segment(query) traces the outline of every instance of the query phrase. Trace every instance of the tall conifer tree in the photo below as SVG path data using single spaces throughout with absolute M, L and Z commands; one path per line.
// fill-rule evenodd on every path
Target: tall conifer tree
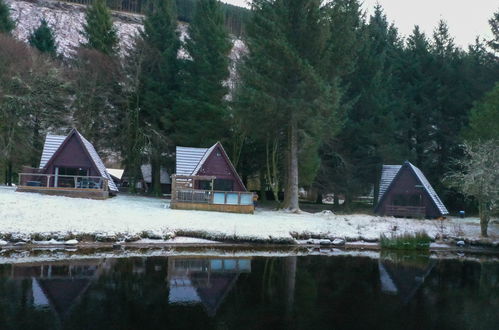
M 284 170 L 286 179 L 284 208 L 294 211 L 298 210 L 299 160 L 300 152 L 307 138 L 321 140 L 325 128 L 332 129 L 335 123 L 333 114 L 338 100 L 335 89 L 330 86 L 323 74 L 323 60 L 326 54 L 328 31 L 321 0 L 257 0 L 252 2 L 254 11 L 252 20 L 247 29 L 247 45 L 250 53 L 241 70 L 241 83 L 237 98 L 239 113 L 246 121 L 247 125 L 252 125 L 271 134 L 272 141 L 276 138 L 282 139 L 285 150 L 285 163 Z
M 112 55 L 116 52 L 118 44 L 118 37 L 116 28 L 114 27 L 110 11 L 107 6 L 105 0 L 95 0 L 87 9 L 85 17 L 86 18 L 86 22 L 83 28 L 82 35 L 86 38 L 86 42 L 81 45 L 85 47 L 97 50 L 107 55 Z
M 5 0 L 0 0 L 0 33 L 9 33 L 15 28 L 15 24 L 13 20 L 11 19 L 10 14 L 10 9 L 8 5 L 3 1 Z
M 199 0 L 196 5 L 194 17 L 189 26 L 188 33 L 189 37 L 185 45 L 189 58 L 184 61 L 185 65 L 182 90 L 182 96 L 179 100 L 177 107 L 179 129 L 176 133 L 176 140 L 182 143 L 195 146 L 208 146 L 227 135 L 227 103 L 224 99 L 229 92 L 225 82 L 229 76 L 229 54 L 232 44 L 225 26 L 223 13 L 220 2 L 216 0 Z
M 173 0 L 156 0 L 152 2 L 144 21 L 144 29 L 136 43 L 136 49 L 141 48 L 139 55 L 138 88 L 133 106 L 140 110 L 138 124 L 142 127 L 147 144 L 146 148 L 152 167 L 152 175 L 153 193 L 159 195 L 161 191 L 160 178 L 160 168 L 163 162 L 162 154 L 166 152 L 173 152 L 174 146 L 169 137 L 174 133 L 173 118 L 173 109 L 178 97 L 179 88 L 178 83 L 179 60 L 177 55 L 180 47 L 180 42 L 177 30 L 176 10 Z
M 55 57 L 57 49 L 57 46 L 53 32 L 51 28 L 50 28 L 45 20 L 41 20 L 40 26 L 30 34 L 28 40 L 31 46 L 37 48 L 40 52 L 49 54 Z

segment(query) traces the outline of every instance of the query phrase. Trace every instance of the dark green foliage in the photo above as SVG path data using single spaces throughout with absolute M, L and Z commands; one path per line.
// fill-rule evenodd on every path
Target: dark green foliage
M 86 22 L 83 28 L 82 35 L 86 38 L 86 42 L 82 46 L 99 51 L 107 55 L 115 54 L 118 43 L 117 29 L 113 25 L 113 23 L 110 12 L 106 4 L 105 0 L 94 0 L 91 5 L 87 7 L 86 16 Z
M 342 109 L 345 116 L 343 128 L 338 136 L 332 137 L 322 149 L 326 162 L 322 166 L 321 185 L 333 190 L 336 194 L 345 194 L 347 206 L 351 203 L 353 197 L 362 194 L 368 194 L 377 181 L 380 164 L 391 159 L 397 159 L 399 151 L 396 125 L 400 115 L 395 77 L 396 61 L 401 47 L 396 29 L 388 24 L 387 20 L 379 6 L 367 24 L 357 21 L 360 14 L 358 1 L 351 1 L 341 24 L 332 23 L 333 29 L 348 30 L 356 42 L 345 48 L 338 46 L 332 49 L 332 67 L 336 68 L 337 57 L 344 57 L 345 65 L 341 66 L 348 69 L 344 74 L 340 71 L 335 75 L 340 75 L 345 93 Z M 343 12 L 333 7 L 333 13 Z M 345 58 L 344 53 L 353 55 Z
M 429 247 L 432 240 L 425 231 L 421 231 L 413 234 L 409 233 L 405 233 L 400 235 L 395 234 L 390 237 L 385 236 L 387 235 L 382 234 L 380 238 L 380 244 L 382 249 L 408 250 L 429 250 Z
M 39 27 L 31 33 L 28 39 L 30 45 L 36 48 L 43 53 L 46 53 L 52 56 L 56 56 L 57 46 L 53 32 L 51 28 L 50 28 L 45 20 L 42 20 Z
M 225 27 L 222 9 L 217 0 L 199 0 L 197 3 L 196 12 L 188 30 L 189 37 L 186 42 L 185 48 L 189 56 L 184 62 L 182 94 L 176 105 L 177 121 L 178 128 L 173 137 L 177 144 L 193 146 L 210 146 L 227 135 L 228 131 L 228 110 L 227 103 L 224 99 L 229 92 L 226 82 L 229 76 L 229 55 L 232 45 Z
M 489 46 L 497 53 L 499 53 L 499 10 L 494 13 L 492 18 L 489 21 L 490 26 L 493 34 L 493 39 L 488 42 Z
M 180 45 L 180 41 L 176 29 L 177 25 L 175 7 L 172 1 L 157 0 L 152 3 L 144 21 L 144 29 L 136 43 L 136 49 L 131 55 L 131 60 L 134 64 L 133 75 L 136 89 L 132 98 L 131 111 L 137 115 L 132 115 L 136 124 L 132 127 L 134 131 L 129 133 L 136 136 L 139 131 L 148 160 L 152 166 L 153 189 L 155 194 L 160 194 L 160 166 L 164 162 L 163 153 L 173 151 L 174 147 L 170 137 L 174 132 L 174 124 L 173 109 L 179 93 L 179 60 L 177 56 Z M 135 155 L 132 159 L 138 159 Z
M 15 24 L 13 20 L 11 19 L 10 14 L 10 9 L 8 5 L 3 1 L 5 0 L 0 0 L 0 33 L 9 33 L 15 28 Z
M 479 140 L 483 141 L 488 140 L 499 140 L 499 82 L 497 85 L 478 102 L 474 106 L 470 114 L 470 120 L 469 127 L 465 134 L 470 140 Z
M 327 54 L 328 25 L 319 1 L 279 1 L 271 2 L 262 0 L 253 2 L 255 12 L 252 20 L 247 29 L 247 44 L 250 56 L 245 59 L 240 73 L 241 80 L 236 99 L 236 106 L 244 124 L 249 127 L 248 133 L 262 140 L 264 144 L 279 142 L 285 161 L 283 167 L 286 179 L 285 192 L 285 208 L 298 209 L 298 171 L 299 154 L 306 137 L 320 142 L 326 129 L 334 129 L 336 122 L 334 114 L 338 100 L 337 89 L 328 83 L 324 73 L 324 59 Z

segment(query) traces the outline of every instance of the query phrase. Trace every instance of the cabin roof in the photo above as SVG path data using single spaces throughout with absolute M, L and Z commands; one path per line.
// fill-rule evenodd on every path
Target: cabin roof
M 176 175 L 185 175 L 189 176 L 192 175 L 209 149 L 210 148 L 200 148 L 184 147 L 176 146 Z
M 406 161 L 403 165 L 383 165 L 382 174 L 381 178 L 378 202 L 382 201 L 382 199 L 389 189 L 397 175 L 403 167 L 408 167 L 417 178 L 435 205 L 442 214 L 447 214 L 449 213 L 445 206 L 421 170 L 410 162 Z
M 59 148 L 66 138 L 66 136 L 55 135 L 47 134 L 44 145 L 41 159 L 39 167 L 41 169 L 43 169 L 53 155 Z
M 109 174 L 104 164 L 95 149 L 93 145 L 87 140 L 74 128 L 67 136 L 52 135 L 48 134 L 45 141 L 44 147 L 40 164 L 40 168 L 45 168 L 50 161 L 56 153 L 62 146 L 66 140 L 68 140 L 75 133 L 80 139 L 84 148 L 87 152 L 91 160 L 102 177 L 108 179 L 108 186 L 111 191 L 118 191 L 116 186 Z
M 213 151 L 219 147 L 222 154 L 233 174 L 235 179 L 239 182 L 240 185 L 245 191 L 246 189 L 240 177 L 220 142 L 218 142 L 209 148 L 176 147 L 176 174 L 179 175 L 193 176 L 197 175 Z

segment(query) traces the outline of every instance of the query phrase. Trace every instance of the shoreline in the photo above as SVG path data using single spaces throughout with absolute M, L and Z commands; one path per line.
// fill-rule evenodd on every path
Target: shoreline
M 437 260 L 447 260 L 452 259 L 475 262 L 499 262 L 499 251 L 495 249 L 471 248 L 448 249 L 436 248 L 427 252 L 420 251 L 383 250 L 375 246 L 364 246 L 360 248 L 353 245 L 348 245 L 338 248 L 318 246 L 258 245 L 225 244 L 225 243 L 205 245 L 201 244 L 143 244 L 139 245 L 135 244 L 122 245 L 118 248 L 110 243 L 100 243 L 75 246 L 14 246 L 0 249 L 0 264 L 25 264 L 78 262 L 78 260 L 135 258 L 151 257 L 220 258 L 247 258 L 274 257 L 272 258 L 317 256 L 328 257 L 359 257 L 375 259 L 400 258 L 397 256 L 423 256 Z
M 464 246 L 460 246 L 443 242 L 432 242 L 428 250 L 410 250 L 382 249 L 379 242 L 352 241 L 339 245 L 321 243 L 317 240 L 310 242 L 303 241 L 293 244 L 271 243 L 260 243 L 211 241 L 192 237 L 176 237 L 182 241 L 175 242 L 173 239 L 169 241 L 150 239 L 132 242 L 117 241 L 99 242 L 93 241 L 73 242 L 67 243 L 62 241 L 58 242 L 22 242 L 22 244 L 10 242 L 7 244 L 0 245 L 0 254 L 12 250 L 22 251 L 31 250 L 96 250 L 104 249 L 111 250 L 142 249 L 156 249 L 175 248 L 198 249 L 206 250 L 211 249 L 227 249 L 260 251 L 301 250 L 331 250 L 378 251 L 385 251 L 398 253 L 441 252 L 476 253 L 497 254 L 499 257 L 499 250 L 496 246 L 486 245 L 468 244 Z

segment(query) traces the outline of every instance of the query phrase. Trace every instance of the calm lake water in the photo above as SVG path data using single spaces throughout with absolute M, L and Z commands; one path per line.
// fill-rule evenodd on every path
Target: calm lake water
M 499 329 L 499 263 L 495 261 L 440 260 L 423 255 L 382 254 L 380 258 L 341 256 L 255 257 L 199 257 L 195 256 L 100 259 L 0 265 L 0 329 L 269 329 Z

